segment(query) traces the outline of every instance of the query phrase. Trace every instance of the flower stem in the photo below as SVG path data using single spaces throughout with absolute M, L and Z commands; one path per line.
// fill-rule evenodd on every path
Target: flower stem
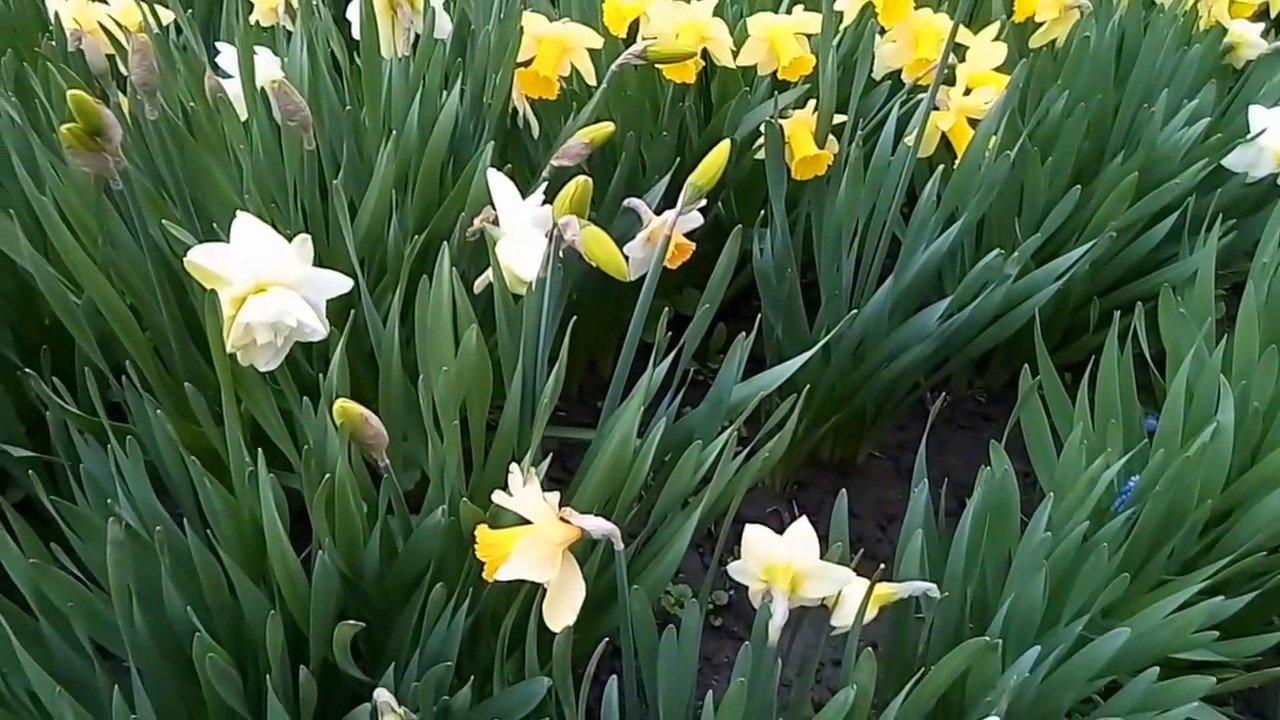
M 621 643 L 625 716 L 629 718 L 642 718 L 637 687 L 637 672 L 632 621 L 630 605 L 630 593 L 625 549 L 615 549 L 615 577 L 619 601 L 622 613 Z

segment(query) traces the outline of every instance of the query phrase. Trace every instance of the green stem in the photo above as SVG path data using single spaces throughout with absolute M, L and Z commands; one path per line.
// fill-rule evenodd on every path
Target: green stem
M 621 643 L 625 717 L 630 718 L 642 718 L 637 687 L 637 674 L 632 620 L 630 606 L 630 593 L 625 550 L 615 550 L 615 577 L 622 616 Z

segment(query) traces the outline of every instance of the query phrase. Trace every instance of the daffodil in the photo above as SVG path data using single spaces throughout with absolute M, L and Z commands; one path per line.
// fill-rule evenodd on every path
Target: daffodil
M 380 55 L 388 59 L 409 56 L 416 38 L 424 33 L 425 11 L 423 0 L 372 0 L 374 17 L 377 25 Z M 432 36 L 439 40 L 447 39 L 452 31 L 452 20 L 444 6 L 443 0 L 429 0 L 433 18 Z M 345 11 L 353 39 L 360 41 L 362 4 L 366 0 L 351 0 Z
M 490 498 L 493 503 L 523 518 L 527 523 L 505 528 L 493 528 L 486 523 L 479 524 L 474 531 L 474 553 L 483 564 L 482 577 L 488 582 L 525 581 L 541 584 L 546 591 L 541 610 L 544 623 L 553 632 L 558 633 L 576 622 L 586 595 L 586 586 L 580 565 L 570 549 L 585 534 L 599 538 L 608 538 L 616 548 L 621 548 L 621 536 L 614 524 L 601 517 L 579 513 L 567 507 L 560 508 L 560 493 L 544 491 L 533 469 L 524 472 L 514 463 L 509 467 L 507 491 L 494 490 Z
M 645 13 L 650 0 L 604 0 L 602 7 L 602 20 L 607 30 L 616 37 L 625 38 L 629 31 L 632 24 L 636 23 Z
M 930 83 L 936 71 L 952 25 L 951 17 L 945 13 L 926 8 L 916 8 L 877 39 L 872 71 L 873 78 L 878 80 L 891 72 L 900 71 L 902 80 L 907 83 Z
M 738 66 L 755 66 L 759 75 L 775 74 L 780 79 L 795 82 L 809 75 L 816 67 L 816 57 L 810 50 L 808 36 L 817 34 L 821 31 L 822 13 L 804 10 L 803 5 L 797 5 L 787 14 L 763 11 L 749 16 L 746 21 L 748 37 L 741 48 L 737 60 Z
M 905 598 L 924 596 L 937 598 L 941 596 L 935 583 L 924 581 L 892 582 L 877 582 L 872 588 L 870 580 L 855 574 L 839 592 L 838 596 L 831 603 L 833 607 L 829 623 L 834 629 L 832 634 L 840 634 L 850 630 L 869 590 L 871 594 L 863 619 L 863 624 L 871 622 L 885 606 Z
M 108 36 L 113 36 L 123 45 L 128 45 L 128 34 L 145 32 L 149 21 L 157 22 L 161 27 L 170 24 L 176 17 L 172 11 L 162 6 L 140 3 L 135 0 L 113 0 L 109 2 L 97 2 L 93 0 L 49 0 L 47 4 L 50 19 L 58 21 L 66 34 L 69 48 L 83 51 L 92 71 L 100 74 L 108 70 L 106 58 L 116 52 Z
M 603 37 L 587 26 L 565 18 L 553 21 L 538 12 L 524 11 L 521 19 L 522 35 L 516 59 L 517 64 L 529 63 L 516 69 L 514 80 L 524 98 L 551 100 L 558 97 L 562 78 L 568 77 L 575 68 L 589 86 L 597 83 L 595 69 L 589 50 L 603 48 Z
M 183 260 L 184 267 L 202 286 L 216 292 L 220 303 L 225 349 L 243 365 L 251 365 L 263 373 L 277 368 L 295 343 L 322 341 L 331 331 L 325 312 L 326 301 L 350 291 L 354 284 L 351 278 L 337 271 L 314 266 L 314 248 L 310 234 L 299 234 L 289 241 L 264 221 L 247 212 L 237 211 L 230 227 L 228 242 L 205 242 L 190 248 Z
M 1238 69 L 1243 68 L 1247 63 L 1256 59 L 1268 51 L 1270 44 L 1262 35 L 1266 27 L 1266 22 L 1255 22 L 1245 19 L 1232 18 L 1224 23 L 1225 35 L 1222 45 L 1225 51 L 1224 62 Z
M 297 0 L 250 0 L 253 8 L 249 16 L 250 23 L 265 27 L 280 25 L 289 30 L 294 30 L 294 21 L 298 12 L 298 5 Z
M 750 523 L 744 526 L 742 536 L 741 557 L 727 565 L 726 570 L 730 577 L 748 588 L 749 598 L 754 607 L 759 608 L 767 602 L 771 611 L 768 629 L 769 643 L 776 643 L 785 625 L 791 608 L 820 605 L 826 599 L 837 594 L 857 576 L 850 568 L 822 560 L 820 542 L 814 529 L 807 517 L 801 516 L 780 535 L 763 525 Z
M 835 0 L 833 8 L 842 13 L 841 28 L 851 25 L 863 7 L 867 5 L 873 5 L 878 23 L 885 29 L 891 28 L 909 15 L 914 8 L 914 0 Z
M 1269 108 L 1255 104 L 1248 107 L 1249 139 L 1232 150 L 1221 162 L 1222 166 L 1233 172 L 1246 175 L 1246 181 L 1250 183 L 1255 182 L 1269 175 L 1280 173 L 1280 106 Z
M 694 82 L 706 62 L 701 58 L 704 51 L 718 66 L 730 67 L 734 65 L 734 45 L 731 33 L 725 21 L 714 14 L 718 0 L 651 0 L 641 21 L 639 37 L 660 43 L 692 49 L 696 53 L 694 57 L 678 62 L 657 64 L 658 69 L 665 78 L 674 83 L 689 84 Z
M 248 113 L 243 82 L 240 76 L 240 61 L 238 49 L 232 44 L 220 41 L 214 43 L 217 52 L 213 62 L 226 76 L 214 76 L 242 122 L 248 119 Z M 256 44 L 253 48 L 253 70 L 255 86 L 260 89 L 265 88 L 268 82 L 274 79 L 283 79 L 285 76 L 281 59 L 267 47 Z
M 936 149 L 942 136 L 946 136 L 954 151 L 957 161 L 963 156 L 975 133 L 970 121 L 977 121 L 985 117 L 1001 92 L 995 86 L 989 85 L 973 89 L 959 85 L 941 88 L 936 101 L 938 109 L 931 112 L 927 118 L 922 140 L 918 152 L 919 157 L 931 156 Z
M 682 213 L 677 209 L 671 209 L 657 215 L 642 199 L 633 197 L 623 201 L 623 205 L 637 214 L 643 226 L 633 239 L 623 246 L 622 253 L 628 257 L 628 268 L 631 279 L 637 279 L 648 272 L 668 233 L 670 237 L 662 264 L 669 269 L 676 269 L 689 260 L 696 248 L 696 244 L 688 238 L 687 234 L 700 227 L 705 221 L 700 209 L 706 202 L 700 200 Z
M 417 717 L 407 709 L 403 707 L 395 696 L 390 691 L 383 687 L 378 687 L 373 691 L 372 698 L 377 720 L 413 720 Z
M 1033 49 L 1052 43 L 1061 46 L 1070 31 L 1082 16 L 1082 9 L 1088 6 L 1086 0 L 1014 0 L 1013 22 L 1018 23 L 1030 20 L 1040 24 L 1039 28 L 1034 32 L 1028 42 L 1029 47 Z
M 1002 65 L 1008 57 L 1008 44 L 997 39 L 1000 29 L 1000 21 L 996 20 L 976 33 L 962 25 L 957 30 L 957 43 L 965 48 L 965 57 L 960 64 L 967 67 L 970 71 L 985 70 L 994 70 Z
M 820 146 L 816 139 L 817 117 L 815 100 L 809 100 L 804 107 L 792 110 L 789 115 L 779 121 L 785 144 L 785 157 L 792 179 L 802 181 L 825 175 L 833 162 L 839 146 L 834 134 L 828 133 L 825 142 Z M 834 114 L 831 123 L 833 127 L 844 122 L 848 118 L 841 114 Z M 762 143 L 757 153 L 758 158 L 765 157 Z
M 540 273 L 549 245 L 548 235 L 553 227 L 552 210 L 545 202 L 545 184 L 538 186 L 528 197 L 522 197 L 514 182 L 498 170 L 491 168 L 485 174 L 497 220 L 499 237 L 494 248 L 494 254 L 507 286 L 515 294 L 524 295 Z M 475 282 L 472 289 L 478 293 L 492 282 L 493 271 L 490 267 Z

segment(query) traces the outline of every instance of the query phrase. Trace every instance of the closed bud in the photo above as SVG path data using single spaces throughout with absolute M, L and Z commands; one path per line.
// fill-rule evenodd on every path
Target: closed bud
M 58 134 L 61 145 L 66 151 L 97 152 L 102 151 L 102 145 L 78 123 L 66 123 L 59 127 Z
M 690 44 L 669 40 L 656 40 L 645 45 L 640 52 L 640 58 L 647 63 L 658 65 L 680 63 L 693 59 L 699 55 L 700 49 Z
M 123 130 L 113 113 L 101 102 L 84 91 L 77 89 L 69 89 L 66 94 L 66 100 L 72 115 L 78 124 L 90 135 L 97 139 L 104 146 L 111 148 L 118 147 L 123 137 Z
M 281 127 L 298 133 L 302 137 L 304 148 L 312 151 L 316 147 L 313 116 L 305 100 L 293 85 L 284 77 L 274 77 L 267 80 L 263 86 L 267 93 L 274 118 Z
M 590 264 L 616 280 L 628 282 L 630 278 L 627 261 L 613 238 L 603 229 L 593 223 L 582 221 L 579 226 L 576 246 L 583 258 Z
M 558 220 L 567 216 L 574 216 L 584 218 L 588 216 L 593 193 L 593 181 L 591 177 L 586 175 L 577 175 L 566 183 L 557 194 L 552 205 L 552 211 L 553 219 Z
M 602 121 L 587 126 L 574 133 L 555 153 L 548 163 L 553 167 L 572 167 L 583 162 L 597 149 L 607 142 L 616 131 L 616 125 L 610 121 Z
M 347 431 L 352 441 L 364 455 L 377 464 L 380 469 L 384 469 L 390 464 L 386 454 L 389 444 L 389 437 L 384 424 L 375 413 L 362 405 L 348 398 L 337 398 L 332 405 L 332 417 L 338 427 Z
M 708 195 L 722 177 L 727 165 L 732 147 L 731 139 L 725 138 L 708 152 L 688 177 L 681 194 L 682 208 L 689 208 Z
M 159 118 L 158 96 L 159 92 L 159 69 L 151 39 L 146 34 L 132 32 L 129 36 L 129 82 L 143 102 L 145 115 L 149 121 Z

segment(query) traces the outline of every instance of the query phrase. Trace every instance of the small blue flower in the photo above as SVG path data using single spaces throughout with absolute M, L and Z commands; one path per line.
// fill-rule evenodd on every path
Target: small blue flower
M 1143 419 L 1143 426 L 1146 433 L 1149 437 L 1154 435 L 1157 429 L 1159 421 L 1159 413 L 1154 411 L 1145 412 Z
M 1135 474 L 1130 476 L 1119 489 L 1112 504 L 1111 508 L 1112 512 L 1117 513 L 1121 512 L 1126 509 L 1139 483 L 1140 476 Z

